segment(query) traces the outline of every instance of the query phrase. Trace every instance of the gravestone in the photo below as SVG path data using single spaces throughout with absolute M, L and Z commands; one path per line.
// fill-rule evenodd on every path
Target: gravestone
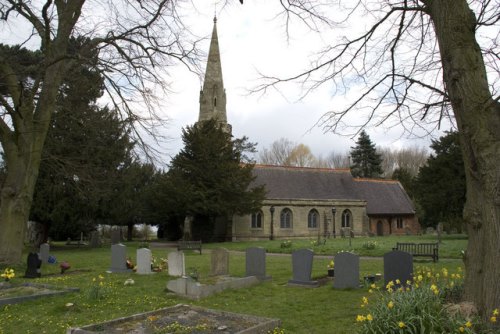
M 270 279 L 270 277 L 266 275 L 266 252 L 264 248 L 258 247 L 252 247 L 246 249 L 246 276 L 256 276 L 259 280 L 263 280 Z
M 151 270 L 151 265 L 152 255 L 150 250 L 146 248 L 142 248 L 138 249 L 136 254 L 137 262 L 137 269 L 136 273 L 139 274 L 150 274 L 154 273 Z
M 111 231 L 111 243 L 112 245 L 117 244 L 119 244 L 121 240 L 120 232 L 121 231 L 116 229 Z
M 312 281 L 311 278 L 312 269 L 314 252 L 309 249 L 301 249 L 293 252 L 292 255 L 292 269 L 293 273 L 292 275 L 292 279 L 288 281 L 288 284 L 293 285 L 298 285 L 311 287 L 315 287 L 319 286 L 318 281 Z
M 101 243 L 99 231 L 92 231 L 90 237 L 90 247 L 93 248 L 97 248 L 101 246 Z
M 111 246 L 111 267 L 109 270 L 114 273 L 126 272 L 130 272 L 131 270 L 127 268 L 126 260 L 126 246 L 122 244 L 115 244 Z
M 359 288 L 359 256 L 349 252 L 342 252 L 335 255 L 334 259 L 335 265 L 335 279 L 334 277 L 333 287 L 339 289 L 354 288 Z
M 413 256 L 409 253 L 395 250 L 384 254 L 384 275 L 385 284 L 386 286 L 390 281 L 394 282 L 396 289 L 401 285 L 406 285 L 406 280 L 412 281 L 413 269 Z M 398 278 L 401 284 L 395 284 Z
M 176 276 L 178 277 L 185 276 L 185 260 L 184 253 L 181 251 L 173 251 L 168 254 L 168 272 L 169 276 Z
M 227 249 L 223 248 L 217 248 L 212 251 L 211 258 L 211 276 L 223 276 L 229 274 L 229 253 Z
M 43 264 L 44 263 L 48 263 L 50 249 L 50 245 L 48 243 L 44 243 L 40 245 L 40 258 Z
M 27 261 L 27 268 L 25 273 L 25 277 L 28 278 L 37 278 L 41 277 L 41 266 L 42 262 L 39 257 L 38 253 L 37 253 L 32 252 L 28 254 Z

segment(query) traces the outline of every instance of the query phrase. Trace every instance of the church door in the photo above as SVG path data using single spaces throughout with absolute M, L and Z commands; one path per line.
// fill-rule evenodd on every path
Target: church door
M 377 227 L 376 225 L 377 231 L 377 236 L 383 236 L 383 225 L 382 221 L 379 220 L 377 223 Z

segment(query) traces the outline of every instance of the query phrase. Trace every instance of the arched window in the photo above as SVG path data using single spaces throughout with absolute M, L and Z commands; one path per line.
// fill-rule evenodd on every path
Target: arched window
M 316 228 L 318 227 L 319 215 L 318 211 L 314 209 L 313 209 L 309 211 L 308 218 L 308 228 Z
M 260 212 L 254 213 L 252 214 L 251 219 L 251 228 L 258 229 L 262 228 L 262 215 L 263 217 L 262 211 L 258 211 Z
M 344 210 L 342 214 L 342 219 L 341 226 L 342 228 L 347 227 L 351 227 L 351 216 L 352 216 L 350 211 L 348 210 Z
M 282 210 L 280 216 L 280 228 L 292 228 L 292 221 L 293 219 L 291 210 L 287 208 L 286 208 Z

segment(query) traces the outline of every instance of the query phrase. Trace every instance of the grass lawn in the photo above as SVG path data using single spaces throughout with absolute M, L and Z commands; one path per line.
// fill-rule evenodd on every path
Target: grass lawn
M 17 276 L 13 279 L 13 283 L 28 282 L 46 283 L 58 286 L 80 287 L 81 291 L 60 296 L 54 296 L 13 305 L 0 306 L 0 333 L 65 333 L 66 328 L 94 323 L 183 303 L 236 312 L 281 319 L 286 333 L 353 333 L 355 329 L 355 317 L 360 311 L 360 299 L 367 293 L 365 289 L 340 291 L 332 288 L 331 283 L 315 289 L 288 287 L 287 282 L 291 277 L 291 259 L 287 256 L 267 256 L 267 273 L 272 276 L 272 280 L 251 288 L 224 292 L 199 301 L 192 301 L 167 294 L 165 290 L 166 283 L 170 278 L 165 271 L 154 275 L 120 274 L 106 274 L 110 264 L 110 248 L 106 247 L 97 249 L 71 248 L 55 244 L 50 252 L 59 262 L 68 261 L 72 267 L 66 274 L 60 275 L 59 265 L 42 265 L 42 278 L 31 280 L 22 278 L 25 266 L 14 267 Z M 362 246 L 363 241 L 377 241 L 378 246 L 373 253 L 379 255 L 390 249 L 400 238 L 385 237 L 381 238 L 353 238 L 353 248 L 359 255 L 366 255 Z M 186 269 L 196 268 L 202 280 L 208 277 L 210 262 L 209 254 L 200 255 L 196 252 L 186 252 Z M 362 258 L 360 262 L 361 276 L 384 271 L 381 258 Z M 415 266 L 423 265 L 439 270 L 444 267 L 452 271 L 463 264 L 461 260 L 448 258 L 435 263 L 428 261 L 416 261 Z M 232 276 L 243 276 L 245 269 L 244 253 L 230 253 L 230 272 Z M 226 243 L 221 246 L 234 250 L 243 250 L 248 246 L 258 245 L 271 250 L 281 250 L 279 241 L 254 243 Z M 441 251 L 451 253 L 465 248 L 466 239 L 445 239 Z M 329 239 L 321 252 L 333 254 L 335 249 L 348 249 L 345 244 L 347 239 Z M 313 277 L 325 276 L 329 258 L 314 259 Z M 126 243 L 128 254 L 135 263 L 138 242 Z M 103 299 L 97 299 L 89 297 L 102 280 Z M 153 256 L 166 258 L 169 248 L 152 248 Z M 311 241 L 292 241 L 292 249 L 300 246 L 307 246 Z M 132 277 L 136 284 L 124 286 L 124 281 Z M 207 248 L 217 247 L 222 244 L 210 244 Z M 416 241 L 428 241 L 424 236 Z M 67 303 L 74 304 L 68 308 Z M 378 250 L 383 247 L 388 249 Z

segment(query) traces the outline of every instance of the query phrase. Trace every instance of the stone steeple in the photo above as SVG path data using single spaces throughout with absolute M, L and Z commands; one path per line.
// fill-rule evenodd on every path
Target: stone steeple
M 200 93 L 200 103 L 199 122 L 212 119 L 218 120 L 228 132 L 231 132 L 231 126 L 227 124 L 226 103 L 226 95 L 223 83 L 222 69 L 220 55 L 216 23 L 218 19 L 214 18 L 214 23 L 211 40 L 203 87 Z

